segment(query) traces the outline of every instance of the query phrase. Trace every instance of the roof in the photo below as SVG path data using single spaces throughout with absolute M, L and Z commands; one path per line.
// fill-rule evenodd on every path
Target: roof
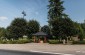
M 46 36 L 47 34 L 43 32 L 38 32 L 32 35 L 39 36 Z

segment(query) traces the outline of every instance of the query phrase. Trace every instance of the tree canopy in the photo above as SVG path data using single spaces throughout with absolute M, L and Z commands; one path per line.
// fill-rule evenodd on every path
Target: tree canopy
M 5 37 L 6 33 L 6 29 L 4 28 L 0 28 L 0 37 Z
M 50 30 L 49 26 L 45 25 L 42 27 L 41 26 L 41 31 L 45 32 L 46 34 L 50 35 Z
M 29 20 L 27 23 L 27 35 L 31 35 L 30 36 L 33 34 L 38 32 L 40 28 L 40 25 L 38 21 L 34 20 Z
M 69 36 L 80 35 L 78 33 L 78 29 L 76 28 L 79 28 L 74 26 L 77 25 L 73 23 L 76 23 L 70 19 L 68 15 L 63 12 L 65 8 L 63 6 L 63 1 L 61 0 L 49 0 L 48 11 L 49 9 L 48 14 L 48 22 L 50 27 L 51 33 L 53 36 L 56 36 L 56 38 L 67 38 Z
M 7 28 L 8 33 L 9 35 L 7 36 L 14 38 L 15 39 L 19 39 L 17 38 L 23 37 L 23 34 L 24 36 L 26 31 L 25 28 L 26 30 L 27 21 L 25 19 L 21 18 L 15 18 L 12 22 L 10 26 L 8 27 Z

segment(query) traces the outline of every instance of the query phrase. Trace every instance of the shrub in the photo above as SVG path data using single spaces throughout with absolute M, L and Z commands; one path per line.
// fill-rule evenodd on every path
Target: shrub
M 18 41 L 16 40 L 12 40 L 14 41 L 9 40 L 8 42 L 7 40 L 7 44 L 14 44 Z
M 0 41 L 0 44 L 6 44 L 8 42 L 4 41 Z
M 73 44 L 85 44 L 85 41 L 73 41 Z
M 3 44 L 19 44 L 30 43 L 32 41 L 28 39 L 22 39 L 18 40 L 15 40 L 11 41 L 13 40 L 5 41 L 0 40 L 0 43 Z
M 60 42 L 56 40 L 49 40 L 49 42 L 48 40 L 49 44 L 58 44 Z
M 32 41 L 27 39 L 23 39 L 21 40 L 17 40 L 17 43 L 15 44 L 20 44 L 29 43 Z

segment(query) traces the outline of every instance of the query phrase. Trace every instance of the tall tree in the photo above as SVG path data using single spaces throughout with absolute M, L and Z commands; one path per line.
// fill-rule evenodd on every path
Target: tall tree
M 50 35 L 50 31 L 49 26 L 45 25 L 42 27 L 41 26 L 41 31 L 45 32 L 46 34 Z
M 48 18 L 50 26 L 52 22 L 52 21 L 56 20 L 54 19 L 62 18 L 64 14 L 63 11 L 64 11 L 64 7 L 62 6 L 63 2 L 64 1 L 58 0 L 49 0 L 49 4 L 48 7 L 49 11 L 48 12 Z
M 72 36 L 77 34 L 78 32 L 75 26 L 73 21 L 69 18 L 65 18 L 63 22 L 63 29 L 65 30 L 63 30 L 67 37 L 68 36 Z
M 62 6 L 63 2 L 64 1 L 58 0 L 49 0 L 48 10 L 49 8 L 48 15 L 48 21 L 50 28 L 51 34 L 55 36 L 59 36 L 64 33 L 62 31 L 61 28 L 62 18 L 67 15 L 63 13 L 64 9 L 63 4 Z
M 5 37 L 6 33 L 6 29 L 4 28 L 0 28 L 0 37 Z
M 76 29 L 77 29 L 78 34 L 77 34 L 80 40 L 82 41 L 84 38 L 84 29 L 83 29 L 81 24 L 76 22 L 74 24 Z
M 84 23 L 81 23 L 81 26 L 83 30 L 84 39 L 85 37 L 85 21 L 84 19 Z
M 15 18 L 12 22 L 10 26 L 7 28 L 9 38 L 10 37 L 11 38 L 18 39 L 20 37 L 24 37 L 22 36 L 26 34 L 26 29 L 27 21 L 25 19 L 21 18 Z
M 33 34 L 39 31 L 40 27 L 40 25 L 38 21 L 34 20 L 29 20 L 29 22 L 27 24 L 27 35 L 31 36 Z
M 50 27 L 51 33 L 53 36 L 56 36 L 56 38 L 63 38 L 61 37 L 65 38 L 69 36 L 72 36 L 77 34 L 77 30 L 74 26 L 73 22 L 68 16 L 68 15 L 63 12 L 65 8 L 63 6 L 63 1 L 59 0 L 49 0 L 48 10 L 49 8 L 48 15 L 48 22 Z

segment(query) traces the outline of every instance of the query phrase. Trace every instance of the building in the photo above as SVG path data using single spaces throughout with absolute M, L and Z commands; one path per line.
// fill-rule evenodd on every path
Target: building
M 46 43 L 47 41 L 47 36 L 46 38 L 47 34 L 43 32 L 38 32 L 34 34 L 33 35 L 33 41 L 35 42 L 42 43 Z

